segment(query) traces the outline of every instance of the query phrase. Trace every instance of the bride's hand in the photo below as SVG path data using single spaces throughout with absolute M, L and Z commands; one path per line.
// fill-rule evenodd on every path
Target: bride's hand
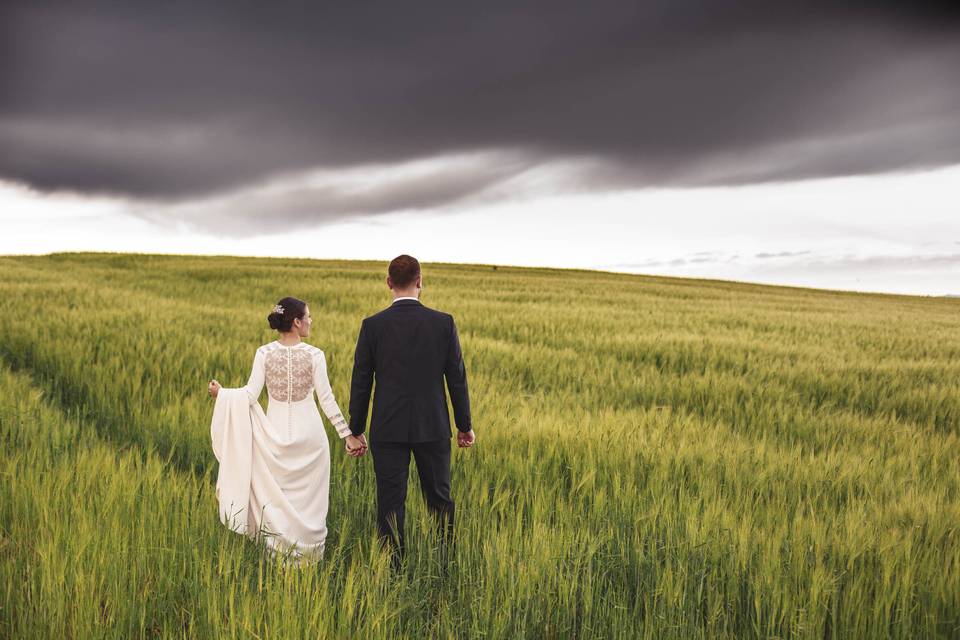
M 214 379 L 209 382 L 208 387 L 208 392 L 212 398 L 216 398 L 221 387 L 220 383 Z
M 353 457 L 359 457 L 365 454 L 367 447 L 365 438 L 362 434 L 358 437 L 350 435 L 345 438 L 345 447 L 348 454 Z

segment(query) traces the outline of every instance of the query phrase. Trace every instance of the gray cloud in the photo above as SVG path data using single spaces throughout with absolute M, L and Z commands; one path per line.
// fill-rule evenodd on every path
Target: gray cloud
M 652 260 L 606 265 L 602 267 L 619 270 L 638 270 L 661 267 L 682 267 L 709 264 L 734 263 L 740 260 L 740 255 L 736 253 L 731 253 L 707 251 L 702 251 L 671 259 L 657 260 Z
M 867 269 L 873 271 L 913 269 L 920 270 L 935 268 L 960 268 L 960 254 L 939 253 L 941 254 L 917 255 L 867 255 L 863 256 L 850 254 L 835 256 L 826 256 L 804 262 L 805 265 L 813 267 L 842 267 Z
M 531 188 L 530 172 L 561 165 L 572 168 L 561 188 L 570 191 L 661 185 L 735 184 L 916 169 L 960 163 L 960 43 L 957 13 L 949 4 L 782 2 L 700 2 L 678 0 L 649 3 L 472 3 L 292 5 L 243 3 L 5 3 L 0 12 L 0 176 L 40 188 L 116 194 L 151 203 L 137 210 L 192 219 L 236 215 L 255 227 L 264 215 L 304 223 L 399 209 L 440 207 L 475 197 L 510 197 L 512 188 Z M 242 203 L 239 196 L 256 185 L 372 166 L 388 166 L 474 154 L 491 160 L 394 180 L 362 192 L 331 183 L 295 188 Z M 225 207 L 216 214 L 196 208 L 202 204 Z
M 797 251 L 793 252 L 789 251 L 782 251 L 774 253 L 764 252 L 756 253 L 753 257 L 763 259 L 796 257 L 810 254 L 810 251 Z
M 772 258 L 783 258 L 782 266 L 800 267 L 812 269 L 837 271 L 845 269 L 878 272 L 897 270 L 901 271 L 914 269 L 919 271 L 944 268 L 953 269 L 960 268 L 960 253 L 939 253 L 906 255 L 902 254 L 827 254 L 806 250 L 796 252 L 758 253 L 753 255 L 754 259 L 766 260 Z M 751 260 L 743 260 L 739 254 L 727 254 L 719 252 L 703 252 L 666 260 L 653 260 L 607 265 L 600 267 L 618 270 L 638 270 L 661 267 L 684 267 L 707 263 L 718 264 L 748 264 Z
M 271 227 L 279 232 L 298 227 L 389 211 L 426 210 L 452 206 L 464 200 L 477 201 L 483 198 L 497 199 L 496 189 L 517 180 L 529 165 L 523 158 L 487 153 L 443 158 L 385 166 L 367 165 L 344 170 L 317 171 L 299 175 L 286 176 L 217 195 L 192 199 L 177 203 L 162 202 L 142 204 L 131 210 L 135 215 L 161 223 L 172 219 L 187 223 L 191 226 L 237 237 L 261 235 Z

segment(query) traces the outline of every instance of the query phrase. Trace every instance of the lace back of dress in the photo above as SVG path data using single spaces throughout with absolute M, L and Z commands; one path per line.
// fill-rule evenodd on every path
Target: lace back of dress
M 271 399 L 283 402 L 294 402 L 303 400 L 308 397 L 313 385 L 313 364 L 312 359 L 308 351 L 302 348 L 283 348 L 279 347 L 268 351 L 265 355 L 265 382 Z

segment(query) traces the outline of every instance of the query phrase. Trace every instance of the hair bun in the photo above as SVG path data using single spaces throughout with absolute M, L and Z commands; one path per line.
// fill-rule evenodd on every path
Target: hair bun
M 293 325 L 294 320 L 303 318 L 306 310 L 306 302 L 293 297 L 285 297 L 276 303 L 273 308 L 271 313 L 267 316 L 267 320 L 271 329 L 282 332 L 290 331 Z

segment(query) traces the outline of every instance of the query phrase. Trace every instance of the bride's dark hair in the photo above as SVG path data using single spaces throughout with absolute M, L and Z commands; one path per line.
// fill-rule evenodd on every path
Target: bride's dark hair
M 294 320 L 304 316 L 306 309 L 306 302 L 293 297 L 286 297 L 278 301 L 273 311 L 267 317 L 268 323 L 272 329 L 282 332 L 290 331 Z

